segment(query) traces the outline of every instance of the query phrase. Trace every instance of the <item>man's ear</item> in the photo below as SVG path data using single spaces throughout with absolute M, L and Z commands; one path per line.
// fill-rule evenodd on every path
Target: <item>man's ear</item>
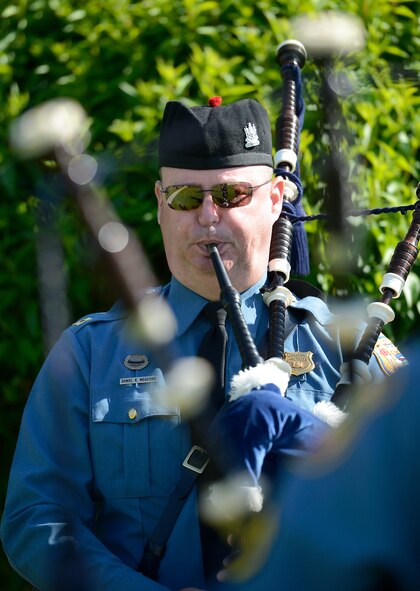
M 281 177 L 276 177 L 272 182 L 271 194 L 270 199 L 271 197 L 273 211 L 279 216 L 281 212 L 283 200 L 284 186 L 284 179 Z
M 163 199 L 161 191 L 162 187 L 161 181 L 157 180 L 155 183 L 154 191 L 157 199 L 158 208 L 157 217 L 158 224 L 160 225 L 160 221 L 162 204 L 162 199 Z

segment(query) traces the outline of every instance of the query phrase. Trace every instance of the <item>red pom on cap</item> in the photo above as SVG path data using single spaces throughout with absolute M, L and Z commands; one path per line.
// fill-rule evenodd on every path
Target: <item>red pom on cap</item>
M 208 105 L 211 107 L 216 107 L 221 105 L 222 101 L 222 97 L 218 96 L 213 96 L 215 97 L 211 97 L 208 101 Z

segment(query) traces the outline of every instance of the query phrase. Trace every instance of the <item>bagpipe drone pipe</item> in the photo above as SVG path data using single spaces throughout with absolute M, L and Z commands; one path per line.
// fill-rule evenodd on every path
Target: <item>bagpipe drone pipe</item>
M 283 80 L 282 109 L 276 125 L 276 138 L 275 173 L 284 179 L 284 203 L 283 212 L 273 227 L 268 266 L 268 284 L 262 291 L 264 302 L 269 308 L 268 356 L 266 361 L 260 356 L 243 316 L 240 304 L 240 295 L 232 285 L 215 244 L 208 245 L 208 249 L 220 287 L 220 299 L 227 313 L 242 360 L 242 369 L 232 380 L 227 400 L 217 414 L 209 428 L 209 439 L 211 454 L 228 478 L 212 483 L 209 502 L 202 503 L 202 511 L 210 522 L 217 523 L 248 510 L 258 512 L 262 507 L 264 494 L 260 482 L 264 462 L 268 453 L 279 458 L 279 464 L 287 458 L 303 457 L 311 452 L 329 429 L 327 422 L 284 398 L 292 369 L 285 359 L 284 346 L 287 307 L 294 299 L 292 292 L 284 285 L 289 281 L 291 266 L 290 262 L 293 242 L 293 225 L 286 215 L 301 212 L 302 187 L 298 173 L 297 160 L 300 130 L 303 118 L 303 104 L 300 71 L 306 60 L 306 50 L 300 41 L 290 40 L 281 44 L 276 52 Z M 306 234 L 297 230 L 294 245 L 304 253 Z M 307 261 L 303 260 L 299 272 L 307 272 Z

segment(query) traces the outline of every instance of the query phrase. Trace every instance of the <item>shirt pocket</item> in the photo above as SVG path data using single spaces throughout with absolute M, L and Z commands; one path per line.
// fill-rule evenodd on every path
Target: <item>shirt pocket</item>
M 323 401 L 328 401 L 331 399 L 333 392 L 327 381 L 321 379 L 313 374 L 305 374 L 297 376 L 291 376 L 287 390 L 286 397 L 305 410 L 312 412 L 316 403 Z
M 100 495 L 110 498 L 158 496 L 165 496 L 171 493 L 180 477 L 181 457 L 181 434 L 179 410 L 167 408 L 156 402 L 152 393 L 148 390 L 141 390 L 135 387 L 128 387 L 115 391 L 103 389 L 91 391 L 91 444 L 94 467 L 95 486 Z

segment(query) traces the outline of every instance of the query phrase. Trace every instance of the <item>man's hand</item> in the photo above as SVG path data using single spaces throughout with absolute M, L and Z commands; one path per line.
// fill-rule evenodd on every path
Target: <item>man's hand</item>
M 238 536 L 232 535 L 234 534 L 229 534 L 227 538 L 227 542 L 231 549 L 231 553 L 223 560 L 223 566 L 224 568 L 217 573 L 216 577 L 219 582 L 226 582 L 229 578 L 229 573 L 228 569 L 231 564 L 239 557 L 240 549 L 239 540 Z

